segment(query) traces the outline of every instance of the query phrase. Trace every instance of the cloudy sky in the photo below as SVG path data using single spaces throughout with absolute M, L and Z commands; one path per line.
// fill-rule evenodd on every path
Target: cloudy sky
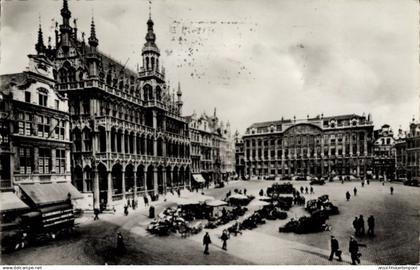
M 326 115 L 357 113 L 371 113 L 377 127 L 388 122 L 396 131 L 401 125 L 404 130 L 413 116 L 419 119 L 419 8 L 416 0 L 180 0 L 153 0 L 152 11 L 158 45 L 162 51 L 161 61 L 166 68 L 167 77 L 174 87 L 179 80 L 184 91 L 184 114 L 207 112 L 212 113 L 215 106 L 220 118 L 230 121 L 233 128 L 242 132 L 253 122 L 297 117 L 304 118 L 322 113 Z M 133 69 L 141 62 L 140 52 L 144 41 L 149 8 L 147 0 L 69 0 L 72 18 L 77 18 L 78 29 L 88 35 L 91 16 L 95 18 L 100 49 Z M 26 55 L 34 52 L 39 16 L 43 27 L 44 39 L 53 34 L 55 21 L 61 22 L 59 11 L 62 5 L 61 0 L 34 0 L 28 1 L 6 0 L 1 2 L 1 74 L 23 71 L 27 64 Z

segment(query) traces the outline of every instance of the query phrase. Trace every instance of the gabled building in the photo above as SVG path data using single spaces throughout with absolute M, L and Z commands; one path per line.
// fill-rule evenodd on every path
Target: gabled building
M 217 182 L 223 180 L 227 180 L 229 176 L 234 175 L 235 167 L 234 139 L 231 133 L 229 121 L 225 126 L 223 122 L 219 120 L 215 109 L 212 116 L 202 113 L 200 116 L 195 113 L 187 117 L 189 125 L 191 144 L 191 156 L 193 173 L 202 175 L 207 182 Z M 199 175 L 197 177 L 196 182 L 200 181 Z
M 374 169 L 373 174 L 376 179 L 395 179 L 395 160 L 396 156 L 395 149 L 395 140 L 393 131 L 389 125 L 385 124 L 379 129 L 374 131 L 374 136 L 375 140 L 373 146 L 373 156 L 374 154 L 373 167 Z
M 25 184 L 60 182 L 71 182 L 71 165 L 70 154 L 71 150 L 70 133 L 70 120 L 67 97 L 55 89 L 55 80 L 53 74 L 54 66 L 50 59 L 40 50 L 44 50 L 41 30 L 39 30 L 38 42 L 36 45 L 37 55 L 29 55 L 29 64 L 26 71 L 20 73 L 0 75 L 0 136 L 1 158 L 0 175 L 1 191 L 13 189 L 18 190 L 17 186 Z

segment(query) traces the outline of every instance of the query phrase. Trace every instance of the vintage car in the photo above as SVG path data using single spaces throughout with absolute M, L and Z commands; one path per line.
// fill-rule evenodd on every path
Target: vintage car
M 323 180 L 311 180 L 310 185 L 324 185 L 325 183 L 325 181 Z
M 412 178 L 414 179 L 407 180 L 403 182 L 405 184 L 403 185 L 412 186 L 418 186 L 419 184 L 419 179 L 417 178 Z

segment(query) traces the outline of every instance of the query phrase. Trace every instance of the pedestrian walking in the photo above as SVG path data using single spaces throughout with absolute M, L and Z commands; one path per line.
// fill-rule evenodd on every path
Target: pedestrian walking
M 94 208 L 94 220 L 99 220 L 99 215 L 98 217 L 99 213 L 99 209 L 98 208 Z
M 247 193 L 247 189 L 245 187 L 244 191 L 244 195 L 248 195 L 245 193 Z
M 144 195 L 144 203 L 145 207 L 149 206 L 149 201 L 147 195 Z
M 122 254 L 124 254 L 126 251 L 126 249 L 123 237 L 121 233 L 119 231 L 117 234 L 117 253 Z
M 374 236 L 374 232 L 375 220 L 373 216 L 372 215 L 367 219 L 368 229 L 367 234 L 372 237 Z
M 132 200 L 132 205 L 133 211 L 136 207 L 136 202 L 134 198 Z
M 359 229 L 360 235 L 365 235 L 365 224 L 364 220 L 363 215 L 360 215 L 358 221 L 359 225 Z
M 229 235 L 227 230 L 225 228 L 225 231 L 224 229 L 221 237 L 222 243 L 223 241 L 222 248 L 223 250 L 227 250 L 227 240 L 229 239 Z
M 353 190 L 354 192 L 354 196 L 357 196 L 357 188 L 355 186 Z
M 356 261 L 359 265 L 361 263 L 360 258 L 362 254 L 359 251 L 359 247 L 366 247 L 366 245 L 364 244 L 359 244 L 356 239 L 352 236 L 350 236 L 349 248 L 349 252 L 351 256 L 352 264 L 352 265 L 356 265 Z
M 368 178 L 367 180 L 367 185 L 371 184 L 370 183 L 370 180 Z
M 127 206 L 130 207 L 131 207 L 131 204 L 130 199 L 127 199 Z
M 350 193 L 349 192 L 348 190 L 346 193 L 346 200 L 349 201 L 351 197 Z
M 203 238 L 203 245 L 205 246 L 204 253 L 206 255 L 210 254 L 209 253 L 209 244 L 211 244 L 211 239 L 208 232 L 206 232 Z
M 359 224 L 358 217 L 354 217 L 356 218 L 353 220 L 353 226 L 355 230 L 355 235 L 358 236 L 359 234 Z
M 127 216 L 128 214 L 128 205 L 125 205 L 124 208 L 124 215 Z
M 390 188 L 390 192 L 392 196 L 393 195 L 394 189 L 392 185 Z
M 308 187 L 305 187 L 305 193 L 308 194 Z
M 331 251 L 329 259 L 331 262 L 333 259 L 334 255 L 338 257 L 338 261 L 342 261 L 341 254 L 342 256 L 342 252 L 339 248 L 339 243 L 337 239 L 333 236 L 331 236 Z
M 310 193 L 313 194 L 314 192 L 314 190 L 312 186 L 310 188 Z
M 361 186 L 364 187 L 364 183 L 365 184 L 363 179 L 361 182 Z
M 263 196 L 264 194 L 264 192 L 262 188 L 259 193 L 260 196 Z
M 303 194 L 304 189 L 302 185 L 300 188 L 300 192 Z
M 178 187 L 177 192 L 178 197 L 180 197 L 181 193 L 180 189 Z M 198 189 L 197 190 L 198 192 Z

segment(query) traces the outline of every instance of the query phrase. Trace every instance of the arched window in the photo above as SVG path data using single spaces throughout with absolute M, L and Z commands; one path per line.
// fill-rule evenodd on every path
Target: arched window
M 106 84 L 111 85 L 112 80 L 111 75 L 109 72 L 106 78 Z
M 156 100 L 160 101 L 161 99 L 161 89 L 158 85 L 156 88 Z
M 147 84 L 143 87 L 144 95 L 144 100 L 146 101 L 150 99 L 152 99 L 153 95 L 152 94 L 152 87 L 148 84 Z
M 155 63 L 154 59 L 155 60 L 153 56 L 151 59 L 151 69 L 154 70 Z
M 62 69 L 59 70 L 59 79 L 61 83 L 66 83 L 67 81 L 67 74 L 66 70 L 62 68 Z
M 149 70 L 149 57 L 146 57 L 146 69 Z

